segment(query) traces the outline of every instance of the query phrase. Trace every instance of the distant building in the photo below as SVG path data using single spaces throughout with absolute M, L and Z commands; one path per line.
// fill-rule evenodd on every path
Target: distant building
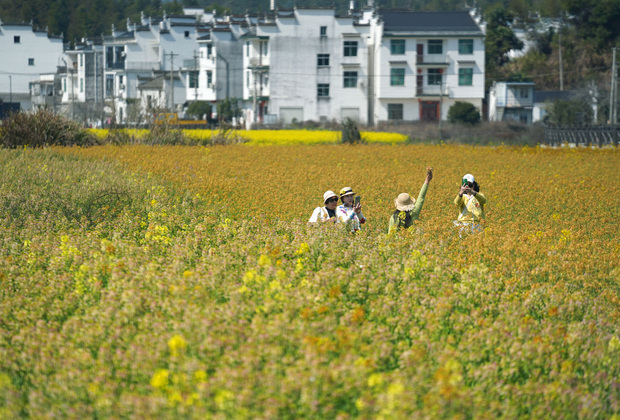
M 33 28 L 32 24 L 12 23 L 7 23 L 0 21 L 0 49 L 1 53 L 0 66 L 0 96 L 4 102 L 12 102 L 20 104 L 21 109 L 30 109 L 32 105 L 30 84 L 39 81 L 41 74 L 51 74 L 55 73 L 63 52 L 63 46 L 62 37 L 49 35 L 46 30 L 41 30 Z
M 502 121 L 517 122 L 528 125 L 532 124 L 533 120 L 534 86 L 534 82 L 495 82 L 489 92 L 489 121 L 501 122 Z
M 484 97 L 485 54 L 483 33 L 468 12 L 381 12 L 377 24 L 374 68 L 372 72 L 374 108 L 374 121 L 434 121 L 446 119 L 449 107 L 457 101 L 469 102 L 481 110 Z

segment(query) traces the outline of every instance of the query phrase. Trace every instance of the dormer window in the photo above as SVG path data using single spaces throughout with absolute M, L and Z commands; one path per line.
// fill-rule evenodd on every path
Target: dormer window
M 19 44 L 20 42 L 20 36 L 14 36 L 14 43 Z
M 184 34 L 185 38 L 189 38 L 190 36 L 190 31 L 184 31 Z

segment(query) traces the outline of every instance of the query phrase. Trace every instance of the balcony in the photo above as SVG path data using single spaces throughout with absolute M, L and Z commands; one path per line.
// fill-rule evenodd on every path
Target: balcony
M 450 59 L 447 55 L 443 54 L 428 54 L 422 55 L 418 54 L 416 58 L 416 65 L 419 67 L 446 67 L 450 64 Z
M 269 67 L 269 58 L 266 56 L 261 56 L 259 57 L 250 57 L 249 60 L 249 68 L 260 69 L 268 69 Z

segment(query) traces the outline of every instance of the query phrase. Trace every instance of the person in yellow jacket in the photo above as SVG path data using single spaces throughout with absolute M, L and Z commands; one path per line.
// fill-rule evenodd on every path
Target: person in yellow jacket
M 459 208 L 459 214 L 457 220 L 454 222 L 455 226 L 459 227 L 460 233 L 467 232 L 473 232 L 482 230 L 481 222 L 484 218 L 484 207 L 487 201 L 483 193 L 480 192 L 480 188 L 472 174 L 467 174 L 463 176 L 459 193 L 454 200 L 455 205 Z

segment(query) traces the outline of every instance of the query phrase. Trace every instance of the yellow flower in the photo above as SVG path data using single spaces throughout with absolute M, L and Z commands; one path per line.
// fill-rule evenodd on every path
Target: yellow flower
M 383 384 L 383 376 L 379 373 L 374 373 L 369 376 L 369 377 L 367 381 L 369 387 L 375 387 L 379 386 Z
M 272 265 L 271 264 L 271 260 L 268 256 L 263 254 L 263 255 L 260 256 L 258 262 L 259 266 L 263 267 Z
M 620 350 L 620 340 L 617 336 L 613 336 L 609 342 L 608 347 L 609 351 L 612 352 L 617 351 L 615 350 Z
M 163 388 L 167 386 L 169 382 L 169 371 L 164 369 L 161 369 L 156 372 L 155 373 L 151 379 L 150 384 L 155 388 Z
M 174 335 L 168 342 L 168 344 L 171 354 L 176 357 L 181 355 L 185 350 L 187 347 L 187 343 L 184 339 L 184 338 L 179 335 Z

